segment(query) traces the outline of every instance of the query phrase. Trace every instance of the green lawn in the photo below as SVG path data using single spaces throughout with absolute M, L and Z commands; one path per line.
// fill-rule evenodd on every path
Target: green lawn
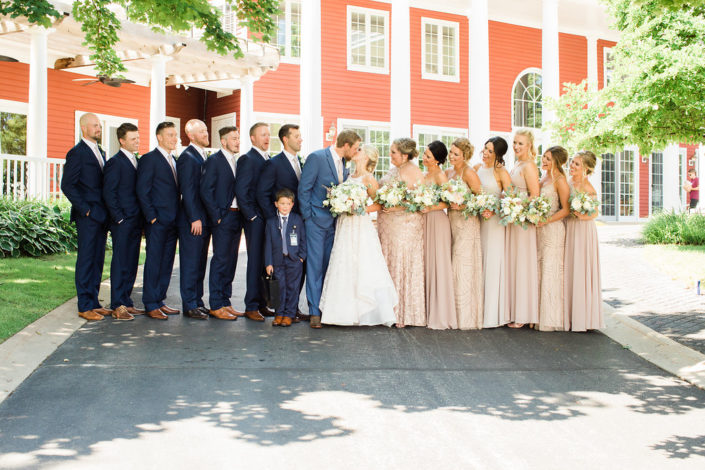
M 689 288 L 694 288 L 698 280 L 701 280 L 701 290 L 705 288 L 703 284 L 705 281 L 705 246 L 689 245 L 646 245 L 644 253 L 647 261 L 674 279 L 682 281 Z
M 50 255 L 38 258 L 8 258 L 0 259 L 0 343 L 39 318 L 76 295 L 74 281 L 76 252 L 65 254 Z M 108 278 L 112 253 L 106 250 L 103 279 Z M 140 258 L 140 264 L 144 263 L 144 242 Z

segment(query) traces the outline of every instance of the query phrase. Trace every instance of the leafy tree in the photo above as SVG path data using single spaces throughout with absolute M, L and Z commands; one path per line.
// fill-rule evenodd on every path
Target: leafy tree
M 613 50 L 614 70 L 610 84 L 598 91 L 588 89 L 586 82 L 565 86 L 563 96 L 549 104 L 555 110 L 557 119 L 546 126 L 570 149 L 588 148 L 600 152 L 614 150 L 630 144 L 637 145 L 642 155 L 677 142 L 702 143 L 705 122 L 705 8 L 702 2 L 671 0 L 649 1 L 605 0 L 616 27 L 621 33 L 621 39 Z
M 120 21 L 111 7 L 118 6 L 124 9 L 128 20 L 149 25 L 157 32 L 184 32 L 194 28 L 203 30 L 201 41 L 205 43 L 208 49 L 223 55 L 231 53 L 237 58 L 242 57 L 243 53 L 235 36 L 223 30 L 220 9 L 212 5 L 206 0 L 76 0 L 73 4 L 73 15 L 82 25 L 82 30 L 85 34 L 84 45 L 88 46 L 93 53 L 89 56 L 95 63 L 98 74 L 111 77 L 127 70 L 114 50 L 119 40 Z M 279 10 L 279 0 L 225 0 L 230 4 L 240 23 L 264 42 L 268 42 L 275 27 L 273 17 Z M 14 18 L 22 16 L 28 18 L 30 23 L 48 27 L 61 15 L 48 0 L 0 0 L 0 15 L 6 15 Z

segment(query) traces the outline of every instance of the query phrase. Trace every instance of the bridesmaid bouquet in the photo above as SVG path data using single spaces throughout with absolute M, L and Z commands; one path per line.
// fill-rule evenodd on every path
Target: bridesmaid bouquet
M 591 216 L 595 214 L 598 210 L 601 202 L 598 199 L 591 196 L 585 192 L 576 192 L 570 195 L 569 205 L 572 211 L 578 213 Z
M 551 204 L 549 198 L 542 195 L 530 200 L 526 212 L 526 220 L 530 223 L 535 225 L 546 220 L 551 210 Z
M 493 213 L 500 213 L 500 201 L 498 197 L 493 194 L 483 193 L 473 196 L 474 201 L 474 205 L 477 209 L 474 215 L 482 215 L 485 211 L 489 211 Z
M 328 193 L 327 199 L 323 201 L 323 205 L 330 207 L 331 214 L 335 217 L 344 214 L 360 215 L 365 214 L 366 210 L 368 196 L 366 188 L 357 182 L 347 181 L 327 189 Z
M 375 201 L 377 202 L 386 208 L 390 208 L 403 205 L 406 194 L 406 184 L 404 181 L 396 180 L 392 180 L 392 181 L 381 186 L 376 192 Z
M 522 228 L 526 228 L 526 211 L 528 207 L 529 201 L 526 196 L 512 188 L 512 189 L 503 192 L 504 196 L 500 202 L 500 210 L 498 215 L 500 216 L 500 223 L 505 226 L 512 224 L 520 225 Z
M 430 185 L 419 185 L 415 188 L 406 190 L 406 197 L 403 205 L 405 206 L 408 212 L 418 212 L 425 208 L 435 206 L 440 202 L 441 196 L 441 191 L 439 186 L 435 184 Z
M 467 185 L 461 180 L 454 178 L 441 185 L 440 190 L 440 200 L 449 204 L 455 204 L 462 205 L 466 203 L 471 192 L 468 189 Z

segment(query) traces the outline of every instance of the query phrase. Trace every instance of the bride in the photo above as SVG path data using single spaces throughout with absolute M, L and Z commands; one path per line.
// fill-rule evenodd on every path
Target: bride
M 370 205 L 365 215 L 342 215 L 338 217 L 333 248 L 323 287 L 320 305 L 322 313 L 321 323 L 336 325 L 381 325 L 392 326 L 396 321 L 394 307 L 398 302 L 398 296 L 383 256 L 378 236 L 368 213 L 378 210 L 378 205 Z M 355 164 L 355 172 L 348 179 L 366 187 L 369 197 L 373 199 L 379 186 L 372 174 L 376 166 L 379 154 L 375 147 L 367 145 L 362 147 L 352 159 Z

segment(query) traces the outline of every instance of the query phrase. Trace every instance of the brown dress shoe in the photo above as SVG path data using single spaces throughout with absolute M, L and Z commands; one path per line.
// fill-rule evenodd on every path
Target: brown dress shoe
M 87 311 L 78 313 L 79 317 L 81 317 L 89 321 L 98 321 L 103 320 L 104 316 L 99 313 L 98 313 L 93 310 L 89 310 Z
M 246 311 L 244 316 L 251 320 L 255 321 L 262 322 L 266 319 L 264 317 L 259 311 L 256 310 L 252 311 Z
M 322 328 L 321 321 L 321 317 L 319 316 L 311 316 L 310 319 L 310 327 L 315 329 L 319 329 Z
M 174 309 L 165 305 L 161 307 L 160 308 L 160 309 L 164 314 L 169 315 L 176 315 L 180 314 L 180 311 L 176 309 Z
M 212 317 L 223 320 L 227 320 L 232 321 L 237 320 L 237 317 L 228 312 L 225 308 L 219 308 L 221 309 L 214 310 L 210 310 L 209 313 Z
M 275 326 L 281 326 L 282 322 L 282 321 L 284 317 L 277 315 L 274 319 L 272 325 Z
M 145 313 L 145 310 L 143 309 L 139 309 L 133 306 L 129 307 L 127 307 L 128 314 L 129 313 L 133 315 L 141 315 Z
M 288 327 L 292 325 L 293 319 L 290 317 L 283 317 L 282 321 L 280 326 L 284 327 Z
M 161 320 L 166 320 L 168 319 L 167 315 L 163 313 L 160 309 L 156 309 L 146 313 L 149 317 L 154 319 Z
M 123 304 L 116 309 L 113 310 L 111 314 L 113 319 L 120 321 L 127 321 L 134 320 L 134 316 L 130 314 L 127 308 Z
M 103 307 L 98 307 L 100 308 L 93 309 L 93 311 L 101 315 L 105 316 L 110 315 L 112 311 Z
M 243 312 L 236 311 L 232 306 L 224 306 L 223 308 L 231 314 L 237 317 L 241 317 L 245 315 Z

